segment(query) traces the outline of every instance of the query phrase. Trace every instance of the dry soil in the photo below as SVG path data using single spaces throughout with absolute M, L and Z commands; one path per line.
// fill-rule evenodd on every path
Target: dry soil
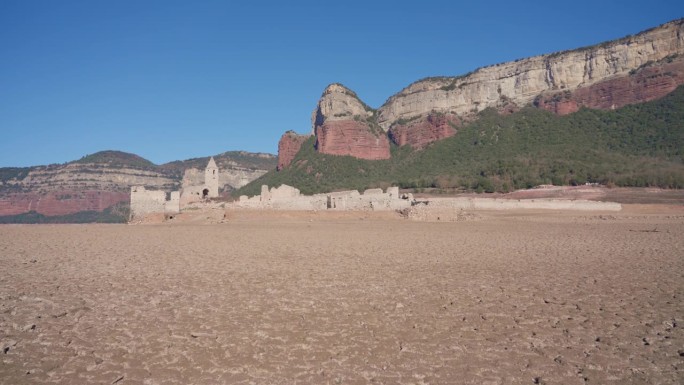
M 654 214 L 642 208 L 621 213 L 481 213 L 459 223 L 415 222 L 388 216 L 263 215 L 229 215 L 226 224 L 0 226 L 0 384 L 368 384 L 682 384 L 684 376 L 684 213 L 666 209 Z

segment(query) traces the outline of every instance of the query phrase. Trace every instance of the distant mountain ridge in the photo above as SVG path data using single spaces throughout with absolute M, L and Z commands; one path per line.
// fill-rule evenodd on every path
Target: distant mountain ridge
M 0 168 L 0 223 L 71 222 L 123 222 L 127 220 L 131 185 L 141 185 L 147 188 L 170 191 L 179 189 L 184 177 L 194 177 L 195 168 L 203 170 L 209 157 L 197 158 L 157 165 L 137 155 L 119 151 L 108 150 L 87 155 L 77 160 L 62 164 L 28 167 L 12 167 Z M 276 156 L 269 154 L 232 151 L 213 156 L 219 168 L 219 180 L 225 193 L 240 187 L 276 167 Z

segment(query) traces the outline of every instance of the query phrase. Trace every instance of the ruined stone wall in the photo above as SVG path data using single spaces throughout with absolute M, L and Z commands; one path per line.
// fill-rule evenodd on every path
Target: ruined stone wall
M 410 206 L 410 199 L 400 199 L 398 187 L 389 188 L 386 193 L 379 189 L 370 189 L 361 194 L 355 190 L 305 196 L 301 195 L 299 190 L 291 186 L 283 185 L 269 189 L 267 185 L 263 185 L 261 195 L 253 197 L 241 196 L 238 202 L 234 203 L 233 206 L 243 208 L 286 210 L 337 210 L 341 211 L 352 210 L 358 211 L 367 210 L 393 210 L 402 209 Z
M 521 200 L 509 199 L 475 198 L 431 198 L 425 207 L 433 209 L 448 209 L 493 210 L 528 209 L 571 210 L 590 211 L 620 211 L 622 208 L 621 204 L 612 202 L 603 202 L 583 200 L 540 199 Z
M 165 191 L 157 191 L 147 190 L 142 186 L 133 186 L 131 189 L 130 216 L 130 220 L 143 217 L 148 214 L 155 213 L 162 213 L 165 211 L 166 195 Z
M 183 188 L 183 189 L 180 195 L 180 208 L 183 209 L 188 205 L 195 202 L 201 201 L 203 198 L 203 191 L 206 187 L 203 185 L 196 186 L 191 186 Z
M 174 191 L 170 193 L 170 198 L 169 200 L 165 202 L 165 213 L 179 213 L 180 211 L 180 192 L 178 191 Z

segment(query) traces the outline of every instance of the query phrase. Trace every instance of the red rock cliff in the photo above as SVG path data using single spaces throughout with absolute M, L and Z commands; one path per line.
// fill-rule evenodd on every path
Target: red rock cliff
M 404 124 L 395 124 L 389 131 L 389 135 L 393 142 L 400 146 L 409 145 L 416 149 L 420 149 L 424 148 L 429 144 L 455 135 L 457 131 L 452 125 L 456 125 L 458 121 L 454 116 L 449 116 L 442 114 L 431 114 L 426 118 Z
M 535 100 L 535 105 L 560 115 L 564 115 L 575 112 L 582 107 L 597 109 L 612 109 L 622 107 L 626 105 L 646 102 L 660 98 L 675 90 L 679 85 L 684 84 L 684 57 L 676 57 L 659 63 L 655 63 L 633 71 L 627 76 L 614 77 L 605 81 L 571 91 L 559 92 L 542 95 Z
M 291 131 L 287 131 L 281 138 L 278 145 L 278 159 L 277 170 L 279 171 L 290 165 L 295 156 L 300 150 L 302 145 L 311 135 L 299 135 Z
M 23 214 L 32 211 L 48 216 L 63 215 L 76 213 L 82 211 L 96 211 L 100 212 L 120 202 L 127 202 L 130 198 L 128 193 L 122 192 L 100 191 L 55 191 L 43 195 L 36 193 L 22 193 L 10 194 L 0 198 L 0 216 Z
M 362 159 L 377 160 L 390 158 L 390 150 L 389 141 L 385 133 L 381 132 L 376 134 L 372 132 L 366 124 L 351 120 L 340 120 L 327 122 L 322 125 L 316 126 L 316 149 L 321 153 L 333 155 L 347 155 Z
M 359 99 L 354 92 L 339 84 L 332 84 L 326 88 L 312 116 L 312 124 L 316 139 L 316 150 L 321 153 L 333 155 L 344 155 L 373 160 L 390 158 L 389 140 L 386 134 L 375 122 L 374 110 L 368 106 Z

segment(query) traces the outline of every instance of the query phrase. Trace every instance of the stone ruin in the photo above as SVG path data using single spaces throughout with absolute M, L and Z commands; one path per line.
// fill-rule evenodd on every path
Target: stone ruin
M 199 185 L 184 185 L 180 191 L 173 191 L 169 193 L 158 190 L 146 190 L 144 186 L 132 186 L 130 198 L 130 221 L 138 220 L 152 214 L 163 214 L 167 216 L 172 216 L 178 213 L 192 203 L 219 197 L 219 170 L 212 156 L 204 171 L 204 183 Z
M 273 209 L 278 210 L 300 210 L 309 211 L 328 210 L 351 211 L 363 211 L 367 210 L 378 211 L 401 210 L 411 206 L 413 201 L 412 194 L 399 195 L 399 187 L 389 187 L 384 193 L 382 189 L 368 189 L 361 193 L 355 190 L 310 195 L 302 195 L 298 189 L 287 185 L 270 188 L 263 184 L 260 195 L 250 197 L 242 195 L 238 201 L 231 205 L 236 208 Z
M 222 204 L 221 207 L 236 209 L 287 210 L 302 211 L 397 211 L 408 219 L 419 220 L 454 221 L 469 220 L 474 217 L 464 211 L 477 210 L 509 210 L 516 209 L 621 211 L 621 205 L 617 203 L 580 200 L 546 199 L 533 199 L 529 200 L 463 197 L 433 198 L 417 200 L 410 194 L 400 194 L 398 187 L 389 187 L 384 191 L 378 188 L 368 189 L 361 193 L 356 190 L 343 191 L 309 195 L 303 195 L 297 188 L 283 184 L 278 187 L 262 186 L 260 195 L 249 197 L 243 194 L 236 202 Z M 169 193 L 162 191 L 150 191 L 141 186 L 131 187 L 131 221 L 140 220 L 151 214 L 164 214 L 167 218 L 179 213 L 193 203 L 204 201 L 218 196 L 218 169 L 212 157 L 205 169 L 205 184 L 184 186 L 182 190 Z

